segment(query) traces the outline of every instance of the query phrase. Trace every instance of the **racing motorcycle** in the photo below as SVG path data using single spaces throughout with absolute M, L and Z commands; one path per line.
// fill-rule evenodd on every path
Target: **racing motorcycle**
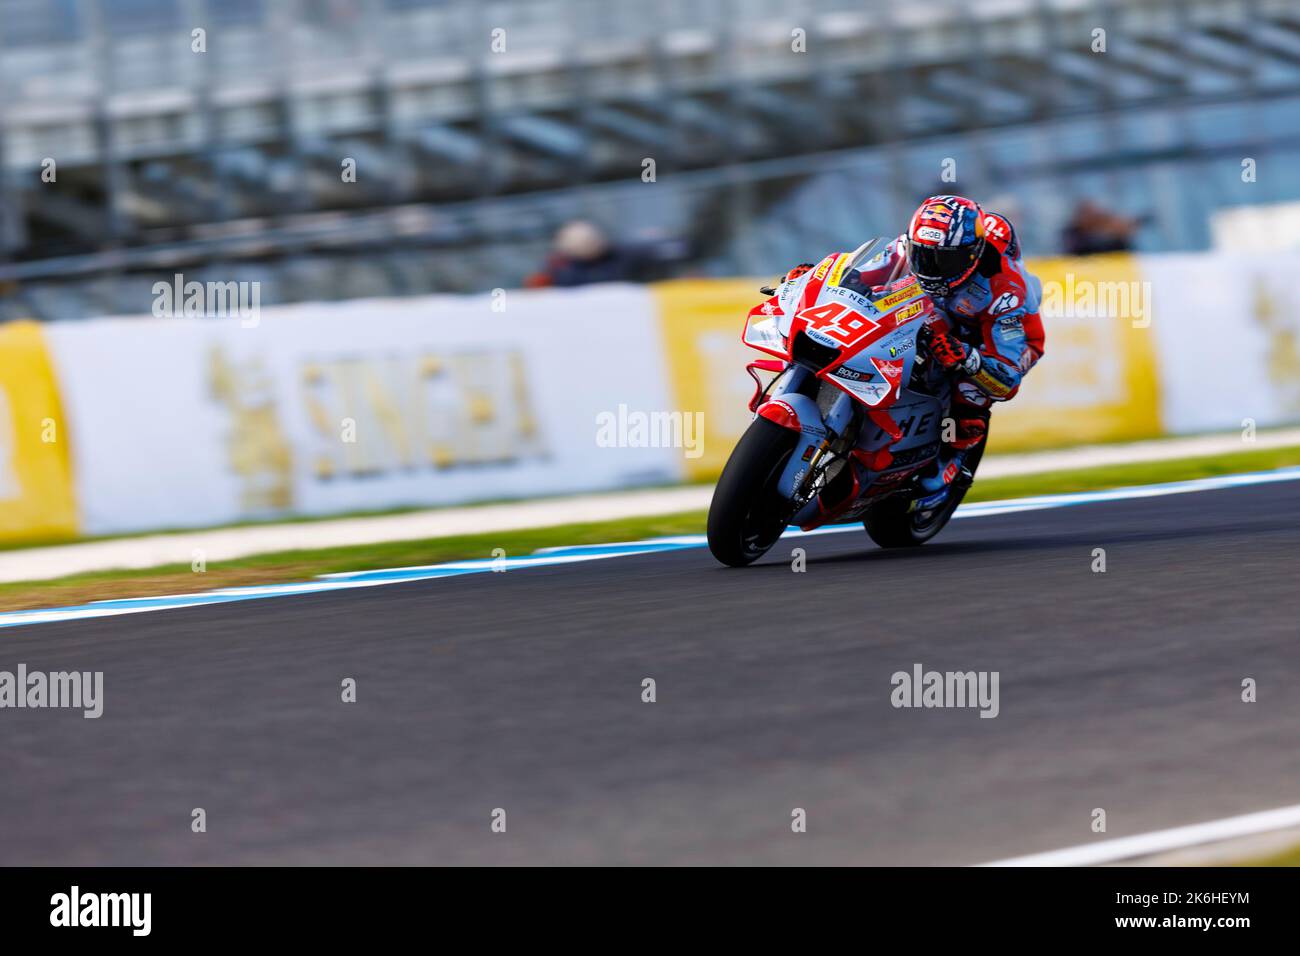
M 929 357 L 926 347 L 932 327 L 948 325 L 911 275 L 894 276 L 870 290 L 843 284 L 859 270 L 884 267 L 886 239 L 872 239 L 852 252 L 830 255 L 801 276 L 760 290 L 768 298 L 748 314 L 741 341 L 773 358 L 756 359 L 746 369 L 757 385 L 749 406 L 755 416 L 728 459 L 714 492 L 707 521 L 707 539 L 712 555 L 727 566 L 746 566 L 765 554 L 792 523 L 806 531 L 826 524 L 862 521 L 869 536 L 882 547 L 916 546 L 932 538 L 947 524 L 971 484 L 986 441 L 967 452 L 960 467 L 953 461 L 944 469 L 942 489 L 932 493 L 921 489 L 920 478 L 938 474 L 942 433 L 954 379 Z M 775 373 L 765 386 L 759 372 Z

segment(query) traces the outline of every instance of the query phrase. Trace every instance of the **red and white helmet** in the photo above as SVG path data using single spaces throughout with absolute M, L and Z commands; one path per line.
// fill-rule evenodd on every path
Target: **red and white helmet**
M 924 291 L 931 296 L 946 296 L 969 279 L 977 267 L 985 246 L 984 216 L 981 207 L 971 199 L 953 195 L 935 195 L 924 200 L 911 218 L 907 231 L 909 267 Z

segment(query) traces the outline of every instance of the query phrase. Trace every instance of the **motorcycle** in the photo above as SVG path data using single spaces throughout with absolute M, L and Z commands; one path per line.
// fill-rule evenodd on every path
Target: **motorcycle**
M 948 523 L 972 482 L 986 441 L 967 452 L 961 465 L 948 463 L 939 491 L 925 492 L 919 479 L 938 474 L 942 433 L 954 385 L 953 377 L 930 359 L 925 347 L 932 329 L 948 324 L 910 275 L 897 276 L 901 263 L 884 284 L 866 290 L 843 284 L 862 268 L 884 267 L 886 239 L 873 239 L 851 252 L 828 256 L 801 276 L 759 290 L 769 298 L 749 312 L 741 341 L 773 357 L 751 361 L 746 369 L 757 385 L 749 406 L 755 417 L 731 453 L 717 484 L 708 514 L 707 539 L 711 552 L 721 563 L 740 568 L 762 557 L 792 524 L 806 531 L 828 524 L 862 521 L 868 535 L 883 548 L 917 546 L 934 537 Z M 775 373 L 765 387 L 759 372 Z

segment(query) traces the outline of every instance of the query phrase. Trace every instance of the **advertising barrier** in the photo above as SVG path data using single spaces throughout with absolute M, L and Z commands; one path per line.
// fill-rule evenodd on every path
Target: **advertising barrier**
M 43 329 L 39 323 L 24 321 L 0 325 L 0 540 L 56 539 L 77 533 L 78 529 L 66 425 Z
M 126 318 L 51 325 L 48 333 L 69 422 L 81 532 L 93 534 L 139 529 L 208 525 L 289 515 L 315 515 L 587 491 L 680 480 L 680 450 L 632 441 L 606 448 L 597 444 L 597 417 L 620 409 L 657 410 L 668 404 L 650 296 L 638 287 L 606 286 L 568 292 L 511 292 L 504 300 L 487 296 L 354 301 L 263 309 L 256 324 L 234 320 Z
M 128 317 L 45 324 L 18 322 L 0 326 L 0 540 L 21 541 L 594 491 L 714 478 L 749 421 L 747 361 L 758 355 L 739 342 L 743 316 L 761 299 L 755 279 L 689 279 L 662 283 L 294 305 L 228 319 Z M 994 406 L 991 450 L 1014 451 L 1300 421 L 1300 314 L 1288 293 L 1300 256 L 1115 256 L 1038 260 L 1028 266 L 1042 280 L 1046 352 L 1013 401 Z
M 1300 420 L 1300 308 L 1297 304 L 1296 276 L 1300 274 L 1300 254 L 1283 254 L 1237 257 L 1190 255 L 1147 256 L 1141 260 L 1143 275 L 1151 283 L 1155 304 L 1153 330 L 1162 373 L 1160 402 L 1165 429 L 1178 433 L 1287 424 Z

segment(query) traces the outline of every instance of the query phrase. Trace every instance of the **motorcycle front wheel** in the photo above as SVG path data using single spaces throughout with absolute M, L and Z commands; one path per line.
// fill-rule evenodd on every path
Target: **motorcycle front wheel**
M 754 419 L 731 454 L 715 489 L 707 520 L 707 538 L 710 551 L 717 560 L 732 567 L 743 567 L 763 556 L 776 542 L 785 530 L 791 505 L 777 492 L 777 483 L 791 455 L 799 443 L 800 434 L 761 417 Z

